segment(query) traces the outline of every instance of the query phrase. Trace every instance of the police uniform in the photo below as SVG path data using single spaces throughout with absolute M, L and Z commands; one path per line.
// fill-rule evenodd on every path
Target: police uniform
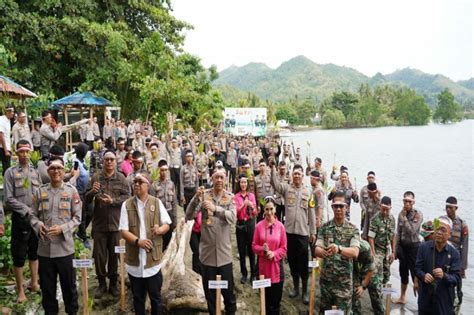
M 236 172 L 238 161 L 237 151 L 233 148 L 229 148 L 227 152 L 226 159 L 226 167 L 229 174 L 229 178 L 231 185 L 232 189 L 234 190 L 236 178 Z
M 418 247 L 420 243 L 419 235 L 422 222 L 423 222 L 423 216 L 422 212 L 414 208 L 413 208 L 405 217 L 403 214 L 403 209 L 400 213 L 398 217 L 397 229 L 396 254 L 400 262 L 399 269 L 402 284 L 408 284 L 409 279 L 408 278 L 410 272 L 413 279 L 415 276 L 415 264 Z
M 362 308 L 360 299 L 356 294 L 356 290 L 358 286 L 362 286 L 364 290 L 368 288 L 373 311 L 375 315 L 383 315 L 385 312 L 383 301 L 383 296 L 381 291 L 382 287 L 380 276 L 378 272 L 378 266 L 373 256 L 372 257 L 370 246 L 368 242 L 364 240 L 360 240 L 359 254 L 357 258 L 354 262 L 353 287 L 352 308 L 354 315 L 362 315 Z M 363 281 L 368 272 L 374 272 L 367 287 L 363 287 Z
M 181 149 L 178 146 L 175 148 L 167 144 L 167 150 L 169 154 L 168 164 L 169 166 L 170 173 L 170 177 L 175 186 L 176 191 L 180 191 L 180 169 L 182 165 L 181 153 Z
M 275 196 L 276 196 L 275 200 L 276 208 L 276 214 L 280 222 L 284 224 L 285 220 L 285 206 L 283 197 L 280 193 L 276 192 L 275 191 Z M 289 175 L 288 172 L 285 175 L 281 176 L 279 172 L 277 175 L 278 179 L 276 179 L 280 182 L 283 182 L 287 184 L 290 184 L 291 180 Z
M 200 174 L 199 177 L 199 186 L 202 186 L 208 182 L 209 176 L 209 169 L 208 165 L 209 163 L 209 159 L 207 155 L 203 153 L 201 153 L 196 155 L 196 157 L 195 164 Z
M 166 209 L 170 218 L 172 222 L 168 231 L 163 237 L 163 251 L 166 250 L 171 238 L 173 230 L 175 229 L 177 222 L 177 203 L 175 189 L 174 185 L 172 181 L 168 179 L 167 180 L 154 182 L 153 186 L 156 193 L 156 197 L 160 199 Z
M 325 197 L 325 193 L 323 188 L 320 182 L 318 182 L 315 188 L 313 186 L 312 197 L 310 200 L 310 204 L 314 209 L 315 207 L 315 220 L 317 220 L 318 213 L 320 212 L 321 214 L 321 226 L 323 222 L 324 224 L 324 213 Z
M 199 185 L 199 180 L 198 171 L 195 165 L 193 164 L 190 165 L 186 163 L 181 167 L 180 172 L 180 199 L 184 198 L 185 200 L 183 207 L 184 211 L 186 209 L 188 204 L 195 194 L 197 189 Z
M 186 210 L 186 220 L 193 220 L 197 211 L 202 211 L 201 239 L 199 245 L 199 256 L 202 266 L 202 280 L 208 307 L 209 314 L 215 314 L 215 302 L 216 296 L 214 291 L 208 289 L 208 284 L 209 280 L 215 280 L 218 274 L 222 275 L 222 280 L 228 280 L 228 289 L 221 291 L 224 299 L 226 314 L 235 314 L 236 310 L 236 301 L 234 293 L 234 285 L 232 269 L 232 264 L 233 258 L 232 254 L 231 227 L 236 221 L 236 211 L 235 204 L 233 200 L 234 195 L 228 191 L 224 191 L 220 197 L 215 195 L 213 189 L 207 189 L 200 200 L 197 196 L 193 197 Z M 202 200 L 212 201 L 217 208 L 213 216 L 209 217 L 206 210 L 202 209 Z
M 34 195 L 36 194 L 40 186 L 41 181 L 37 171 L 31 166 L 25 169 L 19 165 L 8 168 L 5 174 L 4 185 L 4 194 L 6 206 L 12 211 L 12 226 L 11 249 L 14 267 L 23 267 L 27 254 L 30 261 L 37 260 L 38 238 L 30 226 L 31 210 Z
M 279 181 L 275 167 L 271 167 L 271 184 L 275 191 L 283 196 L 285 203 L 285 227 L 287 234 L 287 254 L 296 293 L 299 291 L 299 280 L 302 279 L 303 296 L 306 292 L 308 276 L 309 276 L 307 264 L 308 260 L 309 236 L 316 234 L 315 216 L 314 209 L 309 203 L 311 196 L 311 191 L 303 184 L 298 188 L 293 184 L 289 184 Z
M 345 257 L 339 253 L 332 256 L 324 258 L 321 268 L 320 282 L 321 294 L 321 300 L 320 313 L 323 314 L 325 310 L 330 310 L 334 304 L 340 309 L 350 314 L 352 307 L 353 279 L 353 259 Z M 316 246 L 320 247 L 324 249 L 333 244 L 345 247 L 355 247 L 360 248 L 360 239 L 359 232 L 356 226 L 347 220 L 339 227 L 333 219 L 323 224 L 318 232 Z
M 370 223 L 370 228 L 368 234 L 368 238 L 374 240 L 374 245 L 377 264 L 382 266 L 382 283 L 385 284 L 390 280 L 390 265 L 389 256 L 391 252 L 391 245 L 392 241 L 395 236 L 395 227 L 396 225 L 394 216 L 390 214 L 385 218 L 379 211 L 375 216 Z
M 38 236 L 41 226 L 48 228 L 58 224 L 62 230 L 62 234 L 57 236 L 45 236 L 44 239 L 39 239 L 38 249 L 40 286 L 42 291 L 42 304 L 43 308 L 47 314 L 58 314 L 58 302 L 56 298 L 57 277 L 59 274 L 59 279 L 66 312 L 69 314 L 73 314 L 77 313 L 78 309 L 75 269 L 73 268 L 74 246 L 73 231 L 81 222 L 82 203 L 75 187 L 68 183 L 62 183 L 61 187 L 57 188 L 52 187 L 51 184 L 42 185 L 33 196 L 32 207 L 32 216 L 30 222 L 32 227 Z
M 110 288 L 115 288 L 117 283 L 117 276 L 118 258 L 115 252 L 115 246 L 118 246 L 121 237 L 119 231 L 120 207 L 125 200 L 130 197 L 130 188 L 123 174 L 116 171 L 111 177 L 106 177 L 102 169 L 98 175 L 90 178 L 89 186 L 86 195 L 86 202 L 93 202 L 94 210 L 92 218 L 92 236 L 94 241 L 93 254 L 95 267 L 100 287 L 105 287 L 106 276 L 110 279 Z M 92 189 L 93 185 L 97 180 L 100 184 L 100 188 L 102 192 L 110 196 L 114 201 L 110 204 L 103 203 L 100 199 L 100 193 L 95 194 Z
M 49 152 L 49 150 L 56 142 L 60 137 L 62 133 L 61 129 L 59 128 L 54 128 L 50 125 L 43 123 L 41 127 L 40 126 L 41 142 L 41 148 L 40 148 L 42 156 L 48 156 Z
M 260 209 L 257 220 L 260 221 L 263 217 L 263 216 L 264 208 L 263 210 L 264 205 L 263 205 L 265 197 L 274 195 L 274 190 L 271 184 L 271 175 L 269 174 L 267 169 L 265 174 L 260 173 L 259 175 L 255 176 L 255 185 L 256 199 Z
M 16 122 L 12 128 L 13 145 L 16 147 L 16 144 L 21 140 L 25 140 L 29 142 L 32 149 L 33 145 L 29 126 L 26 122 L 22 124 L 18 122 Z

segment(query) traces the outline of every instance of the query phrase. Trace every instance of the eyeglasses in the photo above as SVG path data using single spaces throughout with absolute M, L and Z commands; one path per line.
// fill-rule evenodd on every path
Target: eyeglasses
M 136 180 L 135 182 L 134 180 L 134 185 L 141 185 L 147 183 L 141 180 Z
M 339 204 L 332 205 L 332 208 L 335 209 L 343 209 L 344 207 L 344 205 L 340 204 Z

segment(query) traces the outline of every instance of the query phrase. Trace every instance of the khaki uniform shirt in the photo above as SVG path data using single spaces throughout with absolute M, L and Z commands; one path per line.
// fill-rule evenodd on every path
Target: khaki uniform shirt
M 37 192 L 41 184 L 41 181 L 38 172 L 31 166 L 26 169 L 22 169 L 20 165 L 7 169 L 4 180 L 4 194 L 5 202 L 9 209 L 17 213 L 22 217 L 31 213 L 31 209 L 33 197 Z
M 15 148 L 19 140 L 25 140 L 29 142 L 31 146 L 33 149 L 33 145 L 31 137 L 30 129 L 27 123 L 21 124 L 17 121 L 12 128 L 12 129 L 13 144 Z
M 208 163 L 209 165 L 209 160 L 206 154 L 202 153 L 196 156 L 196 159 L 195 164 L 200 174 L 200 179 L 205 180 L 207 180 L 209 177 L 209 170 Z
M 60 188 L 54 188 L 49 184 L 41 186 L 33 197 L 31 225 L 39 237 L 39 231 L 41 226 L 48 228 L 54 225 L 59 225 L 63 233 L 57 236 L 47 236 L 43 239 L 39 239 L 38 250 L 38 256 L 53 258 L 67 256 L 73 254 L 75 250 L 74 248 L 73 231 L 79 225 L 81 221 L 82 203 L 75 187 L 68 183 L 63 183 Z
M 255 182 L 256 198 L 259 203 L 262 199 L 263 199 L 268 196 L 273 196 L 274 194 L 274 190 L 271 184 L 271 177 L 269 173 L 268 175 L 268 170 L 266 174 L 260 174 L 255 177 Z
M 407 216 L 403 216 L 403 209 L 400 213 L 398 217 L 397 232 L 397 244 L 403 243 L 404 244 L 411 244 L 420 243 L 419 235 L 421 226 L 423 221 L 423 215 L 421 211 L 412 208 L 412 209 Z
M 271 184 L 276 192 L 280 193 L 284 198 L 285 204 L 285 228 L 287 233 L 305 236 L 314 235 L 316 234 L 315 215 L 314 208 L 309 205 L 311 195 L 311 191 L 302 184 L 298 189 L 294 184 L 289 184 L 278 181 L 277 173 L 275 167 L 272 167 L 271 174 Z
M 279 182 L 283 182 L 287 184 L 289 184 L 291 183 L 291 179 L 288 173 L 283 176 L 281 176 L 278 172 L 277 177 Z M 284 201 L 283 197 L 280 193 L 276 192 L 275 193 L 276 198 L 275 201 L 277 205 L 284 205 Z
M 201 200 L 195 196 L 191 201 L 186 211 L 186 220 L 194 220 L 197 211 L 201 211 L 202 204 L 202 200 L 209 200 L 213 202 L 217 208 L 213 216 L 208 220 L 203 219 L 201 227 L 201 238 L 199 246 L 199 257 L 202 264 L 213 267 L 220 267 L 232 263 L 233 259 L 232 252 L 231 230 L 231 225 L 236 223 L 236 209 L 233 199 L 234 195 L 230 192 L 224 191 L 220 197 L 214 195 L 213 189 L 206 190 Z
M 198 171 L 196 167 L 192 164 L 192 165 L 185 164 L 181 167 L 180 172 L 180 183 L 181 181 L 180 190 L 180 194 L 181 198 L 184 198 L 184 188 L 196 188 L 199 186 L 199 182 Z
M 177 216 L 177 202 L 174 183 L 169 179 L 164 180 L 166 181 L 158 181 L 153 184 L 153 187 L 156 193 L 156 197 L 160 199 L 167 211 L 171 219 L 173 224 L 176 224 Z

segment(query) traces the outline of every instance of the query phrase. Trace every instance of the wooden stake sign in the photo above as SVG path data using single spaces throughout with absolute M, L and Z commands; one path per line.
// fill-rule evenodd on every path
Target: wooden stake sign
M 315 294 L 316 277 L 317 269 L 318 267 L 319 269 L 319 264 L 316 258 L 313 258 L 313 260 L 308 262 L 308 266 L 313 269 L 312 270 L 310 288 L 309 312 L 309 315 L 314 315 Z
M 80 268 L 81 270 L 82 295 L 83 301 L 83 314 L 85 315 L 89 315 L 88 299 L 88 283 L 87 268 L 93 267 L 92 266 L 92 260 L 88 259 L 87 258 L 85 254 L 81 254 L 81 259 L 77 260 L 73 260 L 73 264 L 74 268 Z
M 124 313 L 126 308 L 125 291 L 125 268 L 124 264 L 125 246 L 125 240 L 121 239 L 119 244 L 121 245 L 115 247 L 115 253 L 119 253 L 120 261 L 120 310 Z
M 216 315 L 221 315 L 221 289 L 219 286 L 216 290 Z M 216 278 L 217 281 L 221 281 L 221 275 L 217 275 Z
M 265 275 L 260 275 L 259 278 L 261 280 L 256 280 L 252 282 L 252 285 L 253 289 L 260 289 L 260 313 L 261 315 L 265 315 L 266 313 L 265 302 L 265 288 L 267 287 L 271 287 L 271 279 L 265 279 Z
M 396 294 L 397 292 L 395 288 L 392 288 L 391 283 L 387 283 L 385 287 L 386 288 L 382 288 L 382 294 L 386 296 L 385 314 L 389 315 L 391 310 L 391 298 L 392 294 Z

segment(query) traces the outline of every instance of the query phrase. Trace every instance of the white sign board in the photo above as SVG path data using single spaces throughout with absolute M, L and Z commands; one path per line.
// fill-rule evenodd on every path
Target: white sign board
M 341 310 L 327 310 L 323 313 L 326 315 L 344 315 L 344 312 Z
M 209 289 L 228 289 L 228 281 L 226 280 L 210 280 L 209 283 Z
M 308 267 L 311 268 L 319 268 L 319 261 L 315 260 L 317 261 L 308 261 Z
M 249 134 L 253 136 L 266 136 L 267 130 L 267 108 L 225 108 L 224 113 L 224 132 L 236 136 L 241 136 Z
M 397 294 L 397 292 L 396 288 L 382 288 L 382 290 L 381 290 L 383 295 L 392 295 Z
M 125 253 L 126 251 L 126 247 L 124 246 L 115 246 L 115 253 Z
M 261 280 L 255 280 L 252 282 L 253 288 L 254 289 L 258 289 L 267 287 L 271 287 L 271 279 L 263 279 Z
M 76 268 L 91 268 L 93 263 L 93 260 L 91 259 L 73 259 L 73 267 Z

